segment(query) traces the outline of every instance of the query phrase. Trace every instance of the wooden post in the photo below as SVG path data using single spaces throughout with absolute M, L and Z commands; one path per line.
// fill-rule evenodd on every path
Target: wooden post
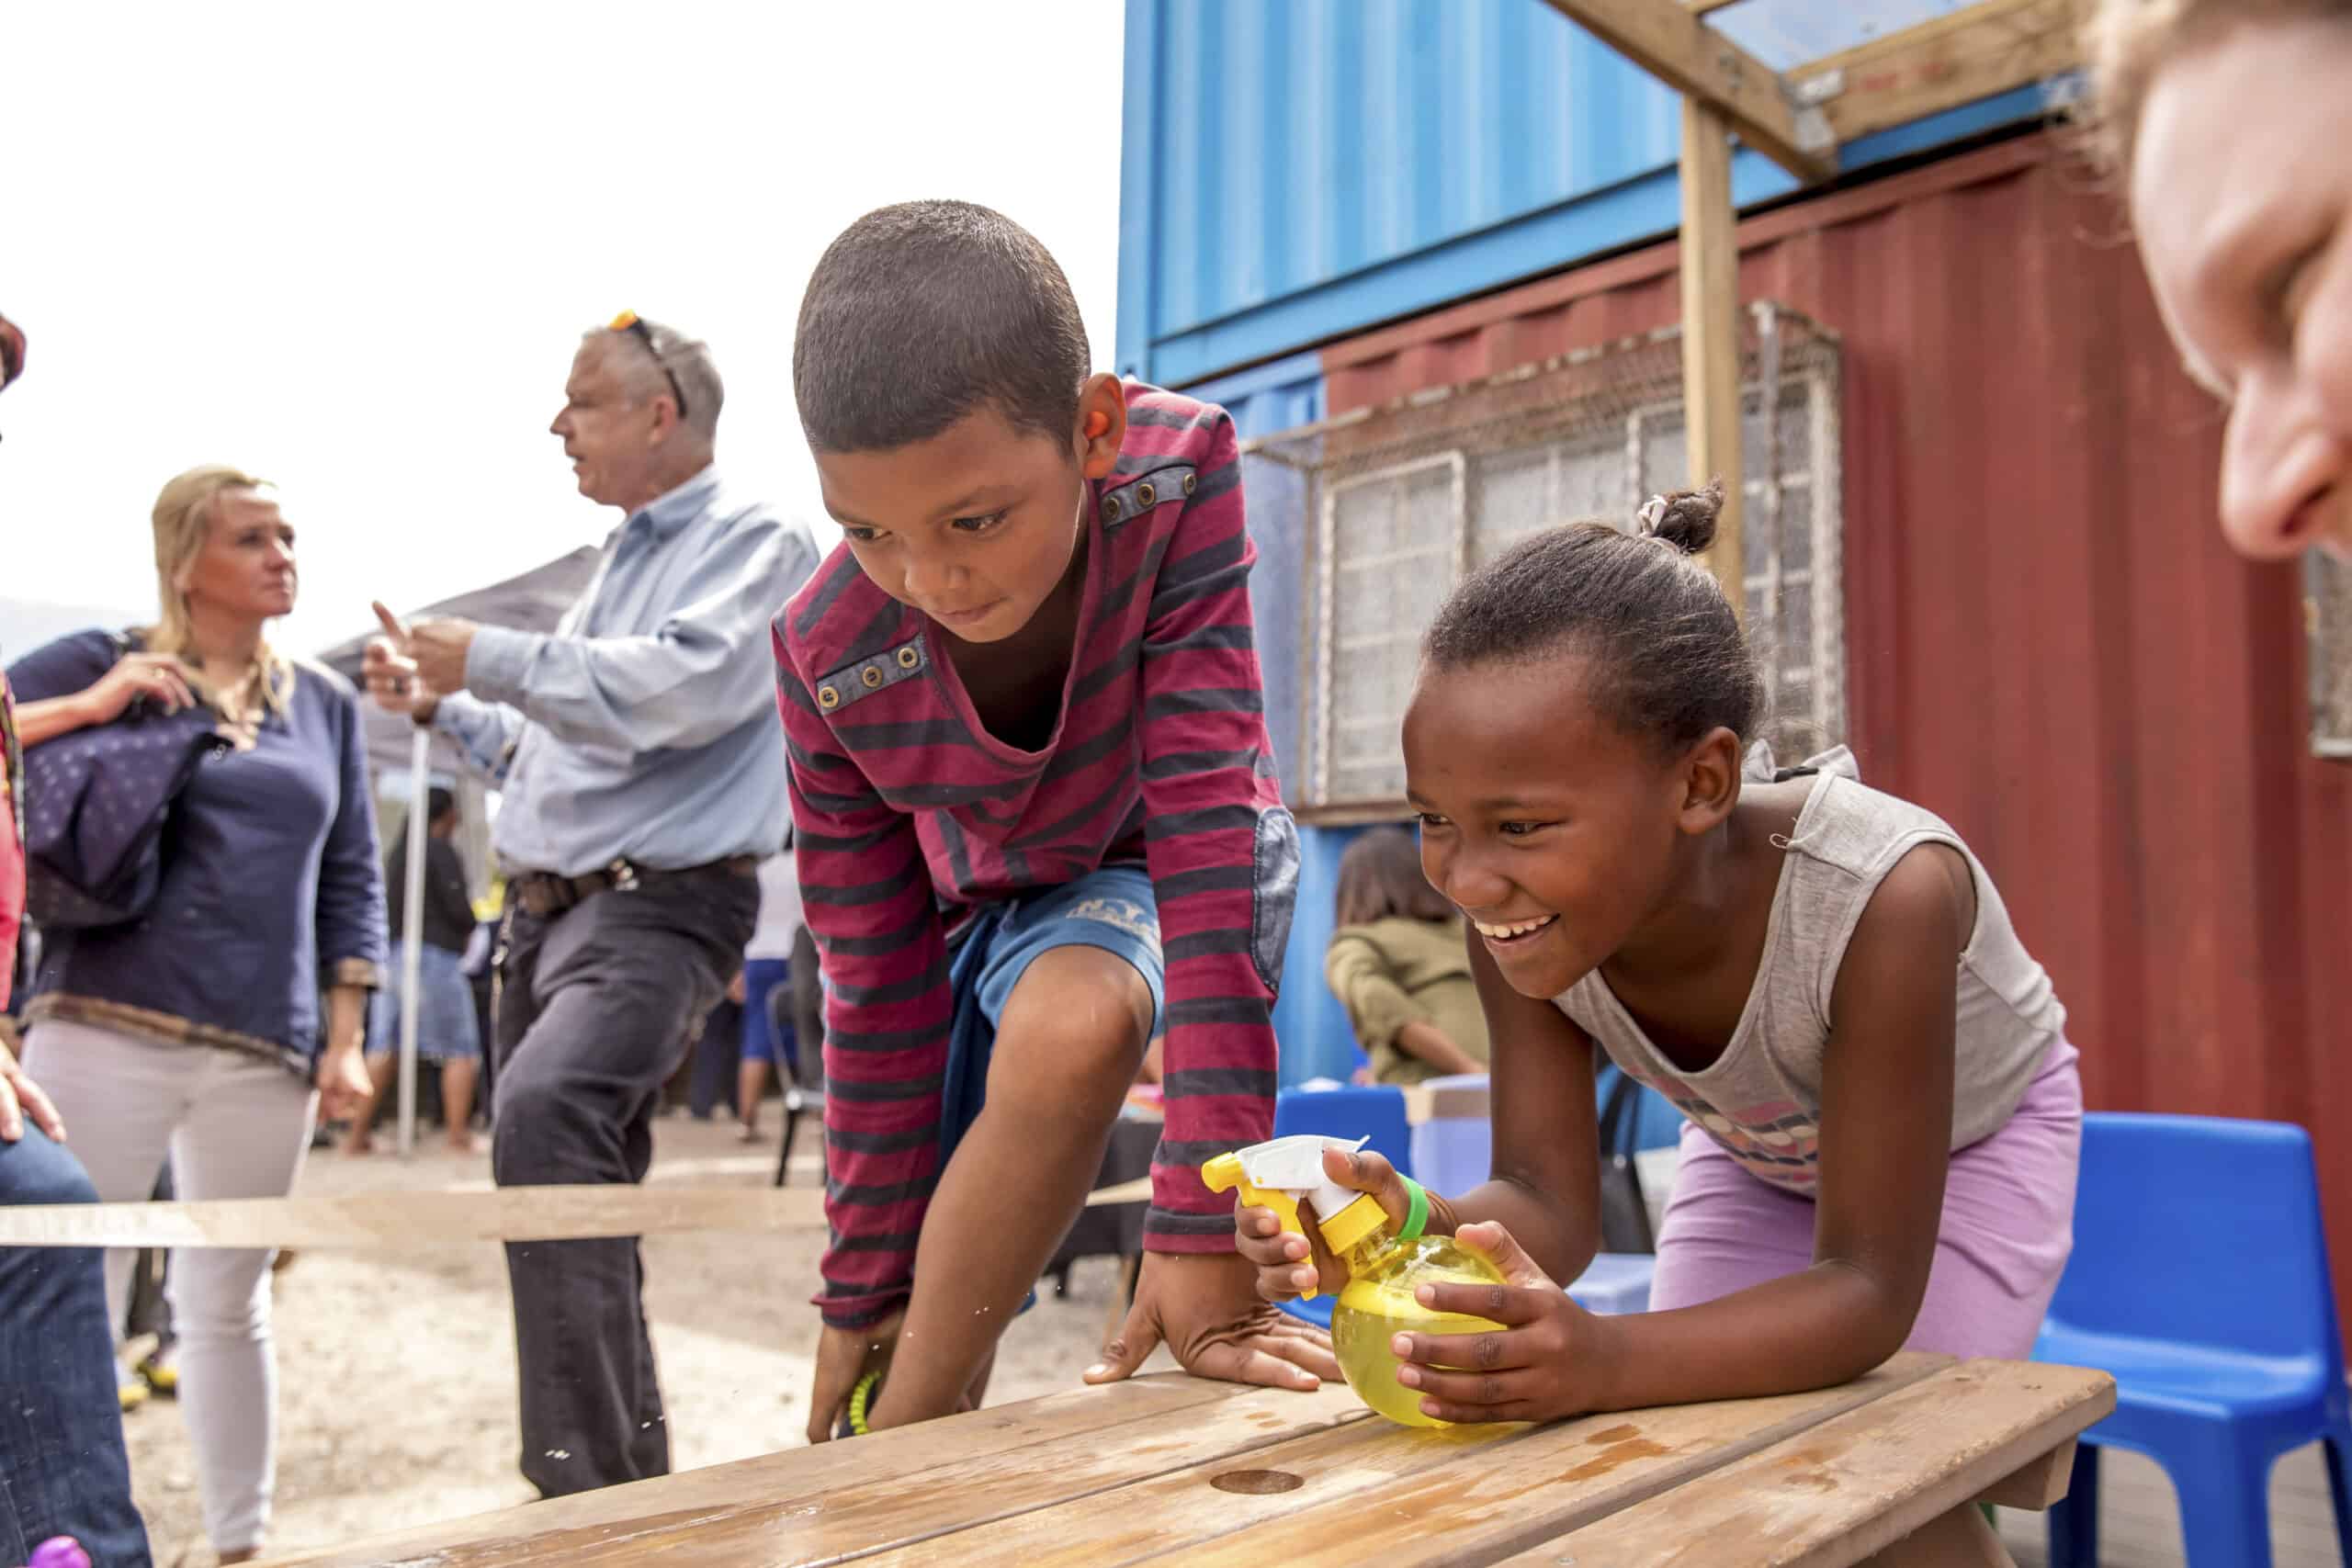
M 1720 478 L 1727 495 L 1709 563 L 1743 621 L 1746 614 L 1745 576 L 1741 525 L 1743 495 L 1740 403 L 1740 334 L 1736 218 L 1730 192 L 1730 123 L 1717 108 L 1686 95 L 1683 101 L 1680 162 L 1680 294 L 1685 414 L 1690 483 L 1697 486 Z

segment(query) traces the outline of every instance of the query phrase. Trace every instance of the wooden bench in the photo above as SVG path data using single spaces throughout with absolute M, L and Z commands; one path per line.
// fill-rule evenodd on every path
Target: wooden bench
M 526 1563 L 579 1565 L 1028 1564 L 1203 1563 L 1262 1568 L 1306 1564 L 1736 1568 L 2010 1563 L 1975 1503 L 2043 1508 L 2064 1493 L 2076 1434 L 2113 1408 L 2112 1379 L 2078 1369 L 1904 1353 L 1857 1382 L 1817 1393 L 1609 1415 L 1548 1425 L 1409 1431 L 1370 1416 L 1343 1386 L 1303 1395 L 1161 1375 L 1060 1394 L 820 1448 L 803 1449 L 376 1539 L 285 1562 L 492 1568 Z

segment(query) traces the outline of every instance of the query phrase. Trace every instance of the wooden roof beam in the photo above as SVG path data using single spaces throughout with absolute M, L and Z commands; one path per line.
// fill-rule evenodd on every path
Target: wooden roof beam
M 1837 172 L 1837 137 L 1813 111 L 1800 111 L 1779 74 L 1712 28 L 1678 0 L 1545 0 L 1555 9 L 1681 94 L 1716 109 L 1742 141 L 1804 181 L 1820 180 Z
M 1970 6 L 1793 68 L 1784 74 L 1798 101 L 1821 110 L 1838 144 L 2066 73 L 2079 66 L 2074 0 L 1980 0 Z

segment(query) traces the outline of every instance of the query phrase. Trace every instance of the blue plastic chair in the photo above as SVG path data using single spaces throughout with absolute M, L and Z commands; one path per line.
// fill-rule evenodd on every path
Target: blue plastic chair
M 1411 1134 L 1402 1090 L 1393 1086 L 1345 1086 L 1324 1089 L 1283 1089 L 1277 1095 L 1273 1128 L 1274 1135 L 1316 1134 L 1350 1140 L 1369 1136 L 1367 1147 L 1386 1156 L 1401 1174 L 1411 1175 Z
M 1470 1115 L 1435 1115 L 1411 1127 L 1409 1145 L 1414 1176 L 1431 1192 L 1452 1199 L 1488 1180 L 1491 1169 L 1491 1117 L 1484 1108 Z M 1434 1090 L 1456 1088 L 1487 1088 L 1490 1081 L 1487 1074 L 1482 1073 L 1437 1077 L 1426 1080 L 1424 1087 Z
M 2118 1380 L 2118 1410 L 2083 1436 L 2069 1496 L 2048 1516 L 2052 1568 L 2096 1568 L 2098 1449 L 2110 1446 L 2145 1454 L 2165 1468 L 2178 1495 L 2190 1568 L 2272 1563 L 2267 1514 L 2270 1469 L 2282 1453 L 2324 1439 L 2340 1546 L 2352 1562 L 2352 1414 L 2309 1134 L 2297 1125 L 2194 1117 L 2099 1113 L 2086 1116 L 2073 1253 L 2035 1348 L 2036 1359 L 2107 1370 Z
M 1273 1135 L 1314 1134 L 1348 1139 L 1369 1137 L 1367 1147 L 1385 1156 L 1401 1174 L 1412 1175 L 1411 1132 L 1402 1091 L 1394 1086 L 1349 1086 L 1322 1089 L 1285 1089 L 1277 1094 Z M 1308 1301 L 1293 1300 L 1282 1303 L 1282 1309 L 1297 1318 L 1329 1328 L 1333 1302 L 1328 1293 Z
M 1654 1254 L 1615 1254 L 1597 1253 L 1584 1273 L 1566 1287 L 1568 1295 L 1587 1310 L 1604 1316 L 1646 1312 L 1657 1262 Z

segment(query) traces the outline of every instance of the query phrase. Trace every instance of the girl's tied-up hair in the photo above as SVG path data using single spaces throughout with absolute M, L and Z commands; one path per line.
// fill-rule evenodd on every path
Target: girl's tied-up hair
M 1634 534 L 1595 520 L 1541 532 L 1517 545 L 1460 583 L 1439 611 L 1423 642 L 1424 661 L 1435 670 L 1535 660 L 1572 653 L 1586 660 L 1588 698 L 1626 733 L 1651 738 L 1664 755 L 1676 755 L 1717 728 L 1730 729 L 1745 743 L 1754 738 L 1766 717 L 1764 683 L 1724 590 L 1695 557 L 1713 544 L 1725 493 L 1719 483 L 1655 498 L 1638 511 Z

